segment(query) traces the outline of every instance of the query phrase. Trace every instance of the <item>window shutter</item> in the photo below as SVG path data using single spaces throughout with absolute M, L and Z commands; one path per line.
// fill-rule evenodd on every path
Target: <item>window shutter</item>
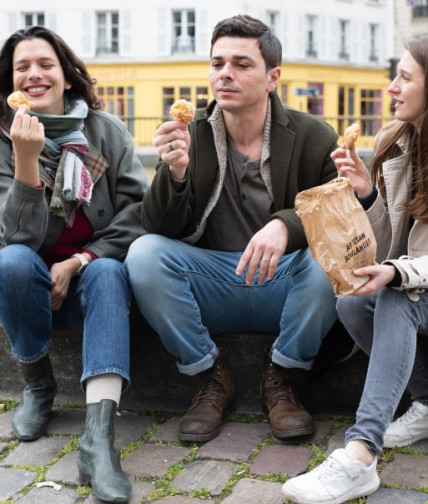
M 81 16 L 82 22 L 82 39 L 81 41 L 82 46 L 81 56 L 87 58 L 95 58 L 95 15 L 94 11 L 83 11 Z
M 18 28 L 18 13 L 9 13 L 8 16 L 8 27 L 9 35 L 10 35 L 15 32 Z
M 285 14 L 280 14 L 280 18 L 279 27 L 280 31 L 279 36 L 280 41 L 282 45 L 282 58 L 285 59 L 289 54 L 289 43 L 288 45 L 289 35 L 288 31 L 289 29 L 288 22 L 288 18 L 287 14 L 283 13 Z
M 46 27 L 50 29 L 51 30 L 56 32 L 57 28 L 56 17 L 56 12 L 51 11 L 47 11 L 45 14 L 46 23 Z
M 366 52 L 367 44 L 367 38 L 365 38 L 369 36 L 368 29 L 368 25 L 366 32 L 364 29 L 364 25 L 362 21 L 359 20 L 355 22 L 355 27 L 353 43 L 354 49 L 355 63 L 362 63 L 366 64 L 368 61 L 368 52 Z
M 327 20 L 327 52 L 326 56 L 328 60 L 333 61 L 337 60 L 338 56 L 338 18 L 329 17 Z
M 129 57 L 134 56 L 133 43 L 134 21 L 134 16 L 132 16 L 132 12 L 129 10 L 120 10 L 119 15 L 119 46 L 120 56 L 125 57 Z
M 378 62 L 380 66 L 387 66 L 388 62 L 386 60 L 387 56 L 387 37 L 385 27 L 386 26 L 382 23 L 379 24 L 378 41 L 379 52 L 378 55 L 379 59 Z
M 370 64 L 371 64 L 370 59 L 370 28 L 369 23 L 362 23 L 362 27 L 361 27 L 363 35 L 362 40 L 362 62 L 365 64 L 369 63 Z
M 298 20 L 297 46 L 296 58 L 300 59 L 304 59 L 305 57 L 305 32 L 306 24 L 304 15 L 299 15 Z
M 211 33 L 209 32 L 208 13 L 208 9 L 197 9 L 195 18 L 196 22 L 196 46 L 195 51 L 197 55 L 205 56 L 209 56 L 210 44 L 210 39 Z
M 355 21 L 351 18 L 349 22 L 349 38 L 348 45 L 350 54 L 350 58 L 349 61 L 354 64 L 357 60 L 356 44 L 357 36 L 356 29 L 356 25 Z
M 171 11 L 168 9 L 158 9 L 157 14 L 157 54 L 160 56 L 167 56 L 171 54 L 171 32 L 172 28 L 171 23 Z
M 265 23 L 266 23 L 266 9 L 259 8 L 255 8 L 251 10 L 251 15 L 257 19 Z

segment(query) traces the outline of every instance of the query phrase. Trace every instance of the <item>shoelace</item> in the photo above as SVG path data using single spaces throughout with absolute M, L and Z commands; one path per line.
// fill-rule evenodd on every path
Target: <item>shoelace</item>
M 291 384 L 287 383 L 283 383 L 283 377 L 277 377 L 279 378 L 274 378 L 269 382 L 267 387 L 270 391 L 275 392 L 276 399 L 283 399 L 289 401 L 296 401 L 293 392 L 293 388 Z
M 416 404 L 412 404 L 410 408 L 407 411 L 407 412 L 397 419 L 398 424 L 399 423 L 405 423 L 413 419 L 424 416 L 423 412 L 417 409 L 417 405 Z
M 206 379 L 197 393 L 194 398 L 194 405 L 199 404 L 203 402 L 212 402 L 216 401 L 224 391 L 223 386 L 219 383 L 218 378 L 214 375 L 209 375 Z

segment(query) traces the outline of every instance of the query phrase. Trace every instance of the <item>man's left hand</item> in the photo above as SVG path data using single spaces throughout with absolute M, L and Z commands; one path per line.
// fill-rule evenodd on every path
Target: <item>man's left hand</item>
M 236 269 L 236 273 L 239 277 L 247 267 L 245 280 L 247 285 L 252 285 L 258 266 L 259 270 L 257 281 L 260 284 L 266 280 L 272 280 L 276 271 L 279 261 L 285 252 L 288 244 L 288 230 L 286 225 L 279 217 L 272 220 L 253 236 L 244 251 Z

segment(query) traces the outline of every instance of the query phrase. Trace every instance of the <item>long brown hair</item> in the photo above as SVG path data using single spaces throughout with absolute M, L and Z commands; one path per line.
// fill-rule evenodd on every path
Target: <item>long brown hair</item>
M 408 188 L 412 195 L 407 204 L 407 211 L 413 218 L 428 223 L 428 35 L 412 37 L 405 44 L 405 48 L 420 66 L 424 72 L 425 92 L 425 106 L 417 129 L 412 123 L 395 120 L 381 131 L 371 166 L 372 181 L 379 187 L 381 194 L 385 197 L 385 188 L 382 175 L 382 163 L 401 154 L 401 151 L 396 142 L 400 139 L 404 140 L 409 148 L 413 169 L 413 187 Z
M 101 103 L 93 90 L 96 80 L 91 78 L 84 64 L 76 55 L 60 36 L 54 32 L 46 28 L 38 26 L 34 26 L 27 29 L 17 31 L 8 38 L 3 45 L 0 52 L 0 119 L 7 117 L 10 113 L 10 109 L 7 105 L 7 97 L 13 90 L 13 57 L 16 46 L 23 40 L 28 40 L 39 38 L 46 40 L 53 48 L 58 58 L 64 73 L 65 80 L 71 85 L 71 91 L 81 96 L 87 103 L 90 108 L 95 109 L 101 108 Z

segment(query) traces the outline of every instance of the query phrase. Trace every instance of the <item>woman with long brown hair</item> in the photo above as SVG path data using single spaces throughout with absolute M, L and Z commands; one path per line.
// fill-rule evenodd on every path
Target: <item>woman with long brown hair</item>
M 403 446 L 428 437 L 428 275 L 428 35 L 410 39 L 398 66 L 398 74 L 387 89 L 393 100 L 395 120 L 381 131 L 376 139 L 371 174 L 352 147 L 350 160 L 343 145 L 332 154 L 340 175 L 349 178 L 371 222 L 378 244 L 378 264 L 354 270 L 357 276 L 367 275 L 370 279 L 350 297 L 339 299 L 337 305 L 339 316 L 354 340 L 370 357 L 365 385 L 354 425 L 347 430 L 344 449 L 335 450 L 325 462 L 311 472 L 288 481 L 283 486 L 284 494 L 298 504 L 338 504 L 375 492 L 380 484 L 376 469 L 377 459 L 384 447 Z M 410 408 L 401 418 L 390 424 L 407 384 L 413 401 Z

